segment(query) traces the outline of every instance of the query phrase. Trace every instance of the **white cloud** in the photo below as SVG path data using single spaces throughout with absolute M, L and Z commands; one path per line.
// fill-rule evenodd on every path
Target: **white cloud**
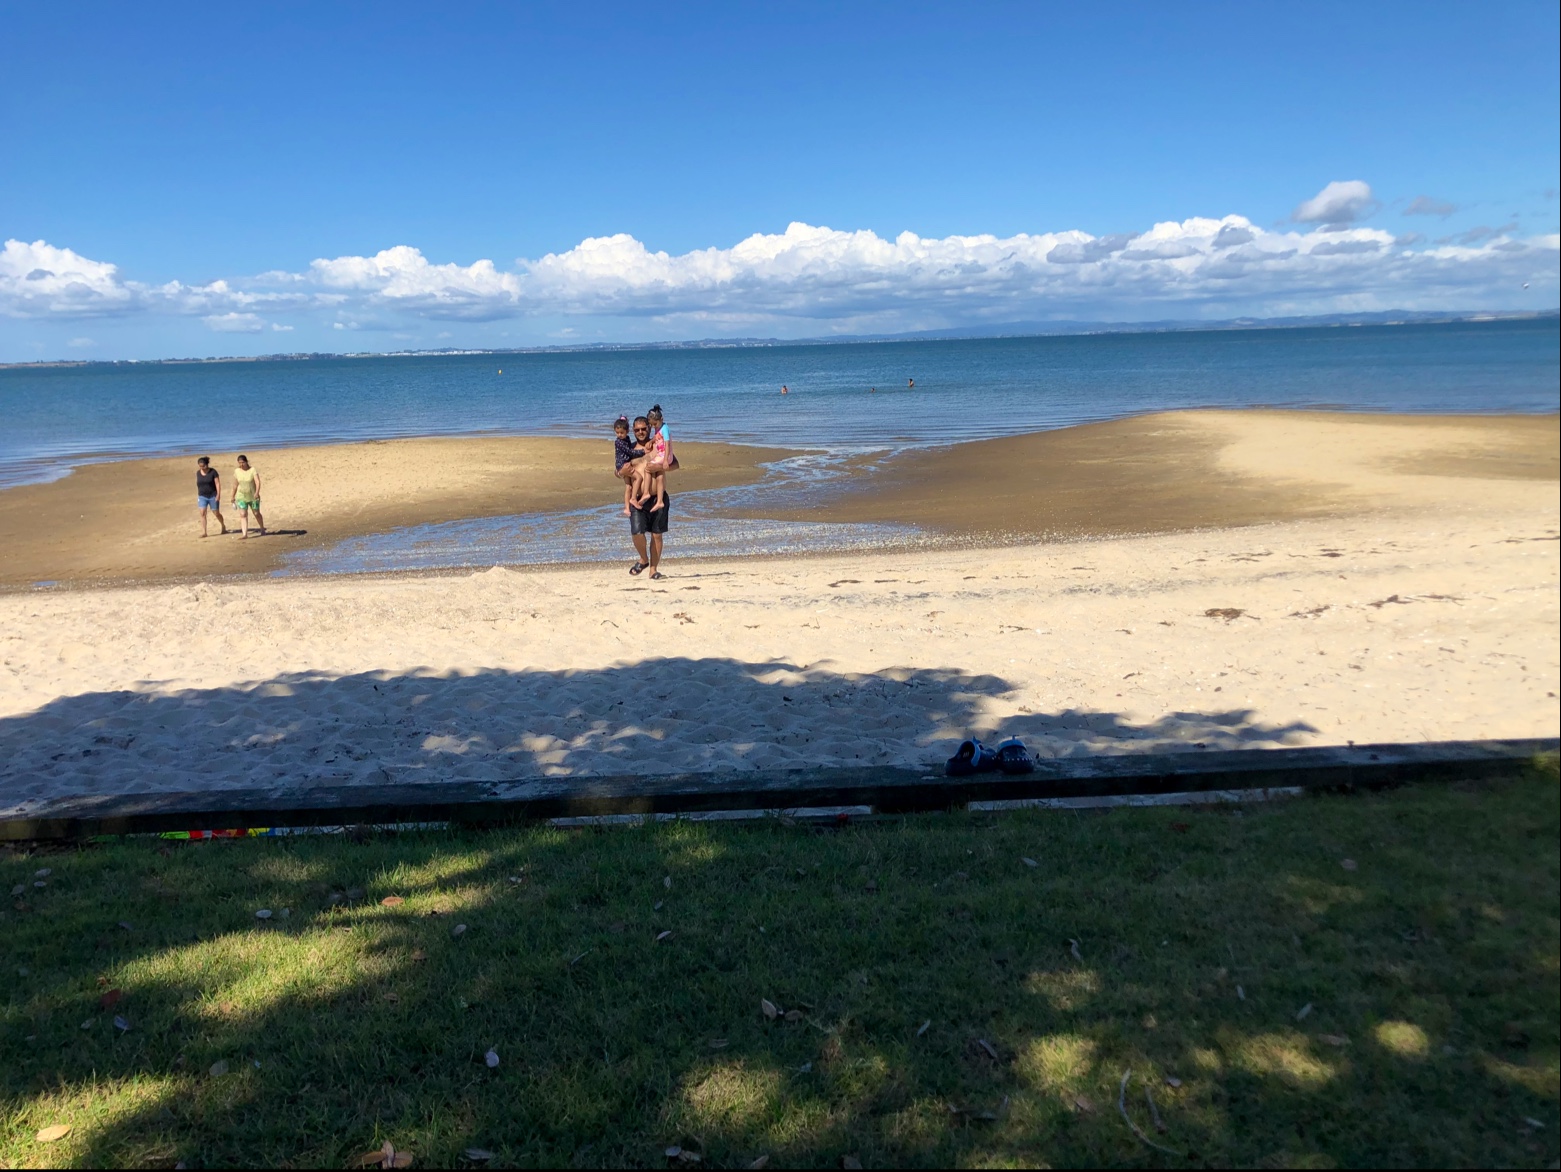
M 669 255 L 625 234 L 588 238 L 571 249 L 501 268 L 487 258 L 468 264 L 436 263 L 406 244 L 365 256 L 322 257 L 302 272 L 276 271 L 202 285 L 143 285 L 123 279 L 114 266 L 45 244 L 9 241 L 0 255 L 0 313 L 30 318 L 142 313 L 199 316 L 210 329 L 229 332 L 287 331 L 276 315 L 309 314 L 327 329 L 395 332 L 414 320 L 479 321 L 512 318 L 650 318 L 664 331 L 813 333 L 870 331 L 1066 317 L 1106 320 L 1306 313 L 1340 309 L 1501 307 L 1507 292 L 1531 281 L 1538 291 L 1557 287 L 1557 236 L 1512 237 L 1516 225 L 1474 230 L 1433 244 L 1353 223 L 1377 205 L 1368 185 L 1334 182 L 1295 212 L 1316 229 L 1265 230 L 1241 215 L 1159 222 L 1143 232 L 1102 236 L 1076 231 L 924 238 L 908 231 L 891 238 L 794 222 L 782 233 L 753 235 L 732 245 Z
M 1380 205 L 1374 197 L 1370 185 L 1360 180 L 1330 182 L 1315 196 L 1299 205 L 1292 214 L 1292 219 L 1299 223 L 1319 223 L 1331 225 L 1348 224 L 1371 215 Z
M 274 332 L 290 332 L 294 330 L 295 326 L 274 322 L 270 322 L 270 329 Z
M 98 344 L 93 339 L 86 337 L 76 337 L 68 340 L 67 345 L 72 348 L 80 349 L 93 348 Z
M 115 265 L 88 259 L 68 249 L 56 248 L 41 240 L 28 244 L 12 238 L 0 252 L 0 307 L 15 316 L 54 316 L 79 318 L 122 313 L 137 307 L 137 293 L 120 279 Z
M 202 319 L 207 328 L 217 332 L 230 333 L 258 333 L 265 329 L 266 324 L 257 314 L 245 312 L 229 312 L 224 314 L 206 316 Z
M 417 248 L 403 245 L 381 251 L 373 257 L 343 257 L 313 260 L 309 276 L 323 289 L 366 295 L 371 302 L 441 317 L 485 319 L 505 315 L 502 310 L 519 302 L 519 276 L 514 273 L 500 273 L 491 260 L 480 260 L 465 268 L 454 264 L 432 265 Z

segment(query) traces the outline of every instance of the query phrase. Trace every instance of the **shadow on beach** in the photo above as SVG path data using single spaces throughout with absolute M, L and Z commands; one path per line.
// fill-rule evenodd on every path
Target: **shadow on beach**
M 1183 748 L 1234 749 L 1296 744 L 1316 730 L 1304 723 L 1265 723 L 1249 709 L 1169 713 L 1138 723 L 1119 713 L 1068 708 L 1045 711 L 1002 677 L 959 670 L 894 669 L 862 675 L 785 662 L 670 658 L 584 671 L 374 672 L 345 676 L 292 673 L 256 683 L 213 689 L 90 692 L 54 700 L 35 711 L 0 721 L 0 809 L 18 809 L 50 797 L 287 786 L 370 786 L 395 782 L 484 782 L 526 778 L 805 768 L 809 765 L 939 765 L 966 736 L 1019 736 L 1041 757 Z

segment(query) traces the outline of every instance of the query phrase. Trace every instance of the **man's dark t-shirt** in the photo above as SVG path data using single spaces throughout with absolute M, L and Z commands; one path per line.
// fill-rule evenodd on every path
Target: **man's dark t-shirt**
M 217 492 L 216 485 L 219 474 L 216 469 L 209 468 L 197 469 L 196 474 L 198 497 L 215 497 Z
M 672 497 L 668 493 L 664 505 L 654 512 L 649 511 L 650 501 L 643 507 L 631 507 L 630 521 L 631 535 L 642 535 L 646 534 L 659 535 L 667 532 Z

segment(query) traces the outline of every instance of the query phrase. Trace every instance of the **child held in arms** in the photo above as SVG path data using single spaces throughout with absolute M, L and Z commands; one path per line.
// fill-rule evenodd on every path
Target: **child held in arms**
M 655 502 L 649 512 L 657 512 L 666 505 L 665 475 L 680 466 L 672 449 L 670 430 L 665 424 L 661 406 L 657 404 L 650 408 L 646 417 L 651 431 L 649 448 L 643 462 L 644 470 L 648 477 L 649 487 L 635 503 L 639 507 L 654 495 Z
M 646 454 L 643 441 L 638 442 L 630 437 L 630 424 L 627 416 L 621 415 L 614 421 L 615 441 L 615 475 L 624 482 L 623 515 L 629 516 L 637 485 L 642 477 L 643 458 Z M 648 422 L 646 428 L 646 438 L 648 438 Z

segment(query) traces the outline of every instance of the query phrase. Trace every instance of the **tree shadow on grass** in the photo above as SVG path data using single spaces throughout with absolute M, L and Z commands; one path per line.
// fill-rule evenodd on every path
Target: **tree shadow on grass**
M 137 1163 L 339 1164 L 387 1139 L 425 1165 L 454 1164 L 473 1145 L 515 1164 L 658 1165 L 674 1143 L 722 1167 L 769 1155 L 775 1165 L 1033 1163 L 1399 1164 L 1546 1163 L 1555 1158 L 1556 802 L 1553 778 L 1539 785 L 1318 800 L 1245 811 L 1132 810 L 1097 818 L 1055 814 L 931 816 L 834 832 L 680 823 L 631 828 L 308 838 L 162 847 L 145 841 L 0 863 L 5 883 L 26 882 L 40 863 L 54 871 L 7 916 L 8 952 L 29 974 L 12 980 L 1 1054 L 12 1163 L 38 1155 L 24 1140 L 48 1122 L 74 1122 L 74 1135 L 46 1155 L 97 1166 Z M 1115 1110 L 1120 1076 L 1132 1068 L 1127 1105 L 1145 1135 L 1183 1154 L 1180 1161 L 1144 1147 Z M 1150 1085 L 1167 1131 L 1156 1131 L 1143 1086 Z M 124 997 L 105 1010 L 99 976 Z M 760 999 L 801 1015 L 769 1019 Z
M 840 673 L 824 665 L 673 658 L 585 671 L 375 672 L 340 677 L 304 672 L 227 688 L 90 692 L 53 700 L 36 711 L 0 720 L 0 809 L 50 796 L 259 787 L 510 780 L 528 777 L 793 768 L 815 765 L 900 764 L 918 766 L 942 762 L 966 736 L 1020 735 L 1043 757 L 1198 745 L 1214 749 L 1292 744 L 1314 730 L 1303 722 L 1274 723 L 1247 709 L 1168 713 L 1143 721 L 1119 713 L 1070 709 L 1050 712 L 1003 678 L 951 669 L 893 669 L 871 674 Z

